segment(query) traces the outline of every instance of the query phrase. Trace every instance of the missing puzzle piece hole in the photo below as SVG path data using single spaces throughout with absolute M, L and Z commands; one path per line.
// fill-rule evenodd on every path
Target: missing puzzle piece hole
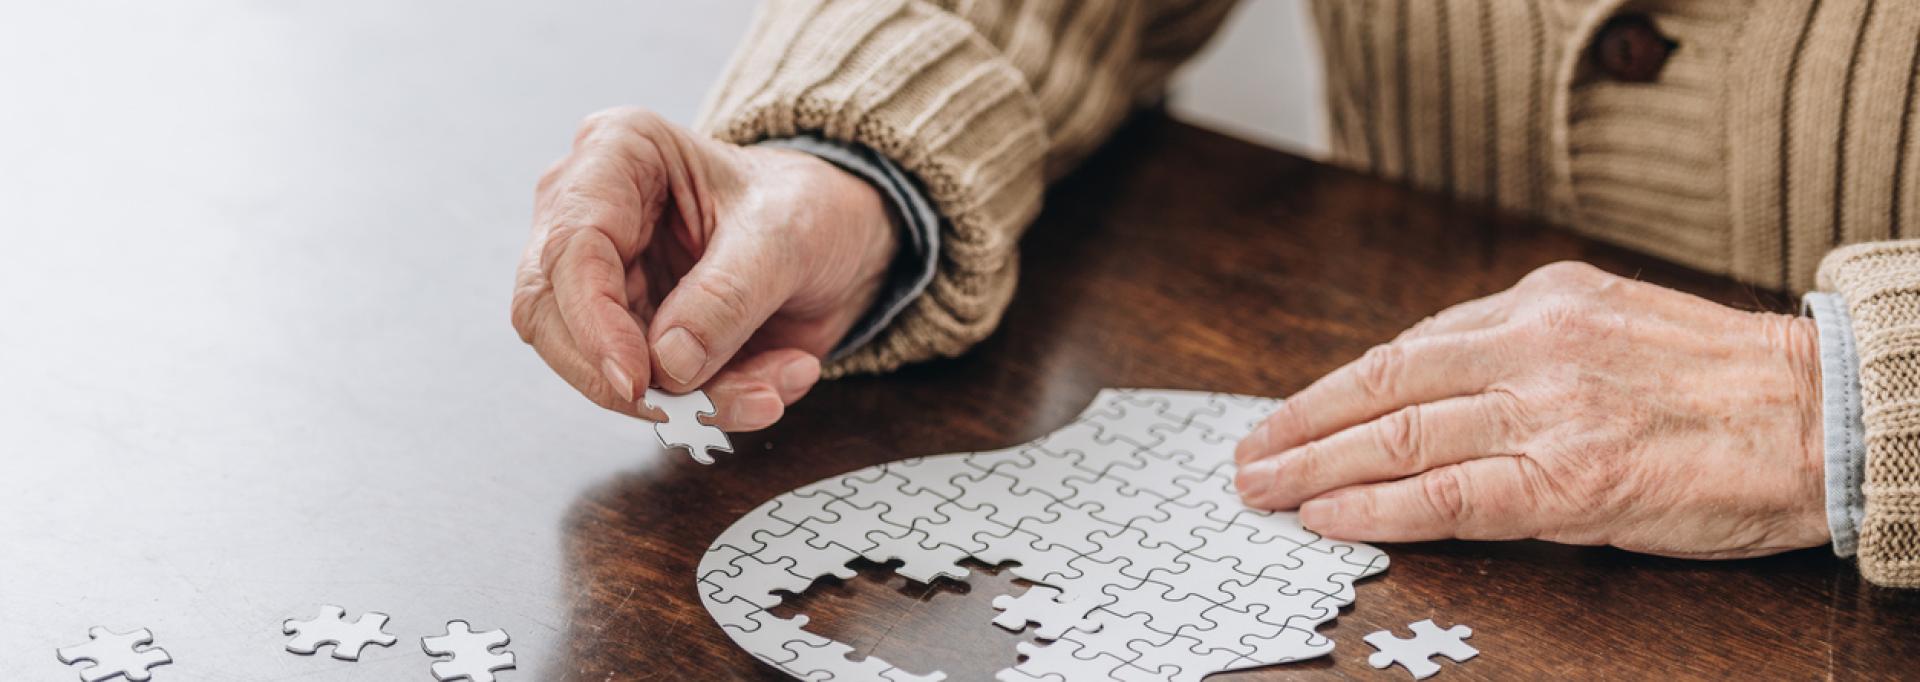
M 927 584 L 894 573 L 901 561 L 879 563 L 857 558 L 848 564 L 857 574 L 846 581 L 827 575 L 799 593 L 779 592 L 781 603 L 767 610 L 782 619 L 804 614 L 808 620 L 804 630 L 853 647 L 850 660 L 863 660 L 871 655 L 917 675 L 943 671 L 949 680 L 993 679 L 994 674 L 1016 664 L 1020 642 L 1049 643 L 1036 637 L 1032 624 L 1016 634 L 991 623 L 1000 612 L 991 604 L 997 596 L 1021 594 L 1032 585 L 1007 571 L 1018 562 L 993 565 L 967 558 L 958 563 L 970 571 L 966 581 L 940 577 Z

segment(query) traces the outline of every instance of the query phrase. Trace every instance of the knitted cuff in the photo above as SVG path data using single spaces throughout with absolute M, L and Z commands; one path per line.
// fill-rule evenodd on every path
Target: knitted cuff
M 1865 480 L 1861 490 L 1865 498 L 1865 514 L 1860 526 L 1858 555 L 1861 571 L 1869 581 L 1885 586 L 1920 587 L 1920 240 L 1859 244 L 1835 250 L 1824 259 L 1819 276 L 1821 287 L 1838 292 L 1847 302 L 1860 361 L 1861 404 L 1866 446 Z

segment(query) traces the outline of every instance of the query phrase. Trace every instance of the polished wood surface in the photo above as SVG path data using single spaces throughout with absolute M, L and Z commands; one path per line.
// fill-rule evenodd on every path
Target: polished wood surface
M 1135 123 L 1050 196 L 1048 209 L 1024 242 L 1022 287 L 999 333 L 962 358 L 822 385 L 771 431 L 738 438 L 741 452 L 708 470 L 688 463 L 611 483 L 588 496 L 575 510 L 568 532 L 571 579 L 580 592 L 571 628 L 601 636 L 573 650 L 582 680 L 674 669 L 718 677 L 778 677 L 732 644 L 699 605 L 691 574 L 707 542 L 741 514 L 781 492 L 833 474 L 902 457 L 997 448 L 1040 436 L 1062 424 L 1104 386 L 1170 387 L 1284 396 L 1448 304 L 1499 291 L 1539 265 L 1571 258 L 1746 309 L 1791 310 L 1793 301 L 1552 229 L 1420 195 L 1407 189 L 1152 116 Z M 1216 678 L 1336 677 L 1380 680 L 1405 675 L 1368 668 L 1363 634 L 1427 618 L 1471 625 L 1480 657 L 1464 665 L 1443 664 L 1444 680 L 1579 677 L 1773 678 L 1899 677 L 1920 661 L 1920 595 L 1874 588 L 1824 548 L 1747 561 L 1695 562 L 1536 542 L 1385 544 L 1394 564 L 1386 574 L 1360 582 L 1356 604 L 1321 631 L 1337 643 L 1330 657 Z M 782 615 L 809 614 L 813 629 L 916 672 L 943 669 L 955 679 L 982 679 L 1016 662 L 1015 643 L 1025 638 L 988 625 L 992 597 L 1009 589 L 1009 575 L 978 572 L 967 583 L 916 584 L 869 565 L 853 581 L 824 580 L 782 606 Z

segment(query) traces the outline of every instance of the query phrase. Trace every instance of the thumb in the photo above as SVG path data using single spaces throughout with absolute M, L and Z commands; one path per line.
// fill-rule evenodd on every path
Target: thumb
M 782 258 L 770 242 L 749 231 L 721 231 L 688 273 L 674 284 L 661 303 L 649 329 L 657 382 L 668 391 L 684 392 L 701 386 L 732 358 L 745 343 L 794 292 L 791 258 Z

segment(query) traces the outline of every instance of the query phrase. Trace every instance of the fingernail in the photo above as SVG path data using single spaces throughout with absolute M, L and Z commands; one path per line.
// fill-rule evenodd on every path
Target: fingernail
M 744 395 L 736 401 L 733 407 L 734 421 L 742 430 L 755 430 L 771 425 L 781 417 L 784 411 L 784 405 L 777 394 L 769 390 L 756 390 Z
M 634 398 L 634 386 L 630 375 L 612 358 L 608 358 L 603 361 L 602 370 L 605 378 L 624 402 L 632 402 Z
M 1299 519 L 1303 526 L 1311 529 L 1323 527 L 1332 524 L 1339 514 L 1339 503 L 1337 499 L 1329 498 L 1317 498 L 1304 503 L 1299 510 Z
M 1255 427 L 1255 429 L 1238 443 L 1235 452 L 1236 461 L 1243 461 L 1264 452 L 1267 446 L 1268 428 L 1267 424 L 1263 421 Z
M 706 361 L 706 350 L 692 334 L 682 327 L 675 327 L 661 337 L 655 349 L 662 370 L 677 383 L 686 384 L 699 374 Z
M 790 395 L 804 391 L 813 385 L 818 379 L 820 371 L 819 363 L 811 358 L 801 358 L 790 362 L 780 370 L 779 377 L 782 395 Z
M 1238 468 L 1235 479 L 1235 485 L 1244 501 L 1254 502 L 1265 494 L 1271 486 L 1277 467 L 1274 459 L 1270 458 L 1248 463 Z

